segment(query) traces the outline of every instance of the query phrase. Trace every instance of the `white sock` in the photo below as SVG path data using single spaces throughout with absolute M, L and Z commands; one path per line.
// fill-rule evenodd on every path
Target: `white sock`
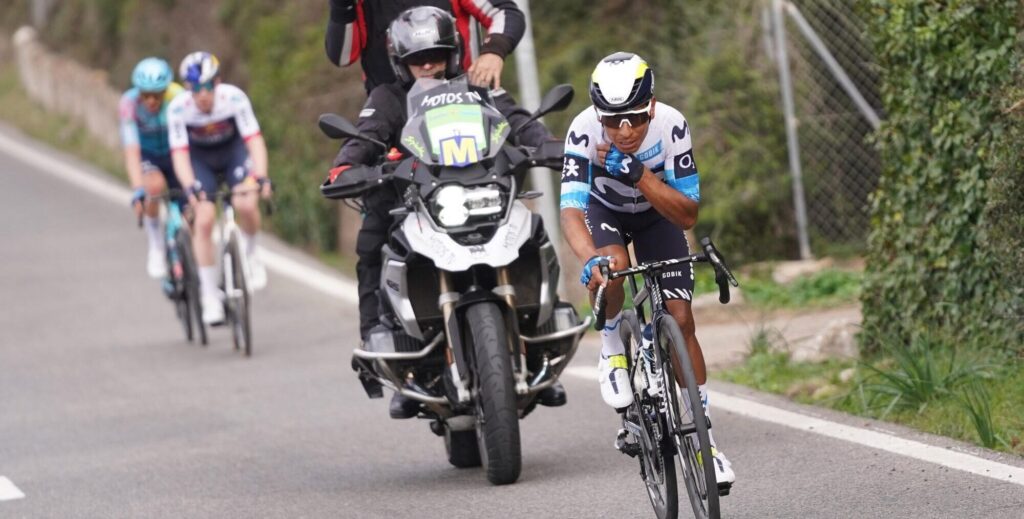
M 702 402 L 705 416 L 707 417 L 710 425 L 710 413 L 709 398 L 707 388 L 707 383 L 698 385 L 698 392 Z M 717 445 L 714 438 L 712 429 L 709 428 L 708 433 L 711 446 L 717 448 Z
M 621 310 L 616 315 L 607 319 L 604 327 L 601 332 L 602 348 L 601 356 L 607 358 L 613 355 L 624 355 L 625 350 L 618 327 L 621 322 L 622 313 Z
M 705 416 L 710 420 L 710 415 L 708 395 L 706 384 L 698 385 L 698 393 L 702 401 Z M 690 401 L 688 392 L 683 388 L 680 387 L 685 418 L 688 422 L 693 420 L 690 408 Z M 711 446 L 717 448 L 711 429 L 708 430 L 709 440 Z
M 213 296 L 215 297 L 219 297 L 218 290 L 218 270 L 216 266 L 199 266 L 199 274 L 201 289 L 201 294 L 205 297 Z
M 147 215 L 143 215 L 143 222 L 148 239 L 150 249 L 156 249 L 163 250 L 164 244 L 160 222 L 159 218 L 151 217 Z
M 251 235 L 243 231 L 240 233 L 242 236 L 243 253 L 250 258 L 256 249 L 258 242 L 259 233 L 251 234 Z

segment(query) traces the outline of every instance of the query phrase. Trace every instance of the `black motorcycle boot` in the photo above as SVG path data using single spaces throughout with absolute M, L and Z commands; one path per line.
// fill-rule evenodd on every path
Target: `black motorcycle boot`
M 416 417 L 419 410 L 419 402 L 413 399 L 404 396 L 395 391 L 389 405 L 389 414 L 392 419 L 407 419 Z
M 367 395 L 371 399 L 383 398 L 383 390 L 382 386 L 371 373 L 367 363 L 353 355 L 351 362 L 352 368 L 356 373 Z
M 540 392 L 538 396 L 538 400 L 539 404 L 548 407 L 558 407 L 566 404 L 567 400 L 567 394 L 561 382 L 557 381 L 555 383 Z

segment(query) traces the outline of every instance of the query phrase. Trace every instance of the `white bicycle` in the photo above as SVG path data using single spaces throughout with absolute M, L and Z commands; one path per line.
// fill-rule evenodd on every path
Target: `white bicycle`
M 243 351 L 246 356 L 252 355 L 251 301 L 250 271 L 247 260 L 243 253 L 241 231 L 236 222 L 232 200 L 239 196 L 259 196 L 260 187 L 254 187 L 249 189 L 234 190 L 224 189 L 219 192 L 216 199 L 220 207 L 220 215 L 217 221 L 217 226 L 220 243 L 219 251 L 221 280 L 220 287 L 224 294 L 225 315 L 226 323 L 231 326 L 234 348 Z M 273 212 L 269 203 L 266 207 L 268 213 Z

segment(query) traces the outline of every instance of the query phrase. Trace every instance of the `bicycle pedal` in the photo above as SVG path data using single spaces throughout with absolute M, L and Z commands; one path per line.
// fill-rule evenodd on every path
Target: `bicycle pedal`
M 633 458 L 640 454 L 639 444 L 626 442 L 627 431 L 624 429 L 620 429 L 615 442 L 614 447 L 621 452 Z
M 728 496 L 731 490 L 732 484 L 728 483 L 718 483 L 719 496 Z

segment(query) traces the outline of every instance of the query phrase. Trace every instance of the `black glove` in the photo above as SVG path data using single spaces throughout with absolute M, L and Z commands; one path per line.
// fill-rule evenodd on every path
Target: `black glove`
M 608 172 L 614 176 L 619 177 L 626 177 L 634 184 L 638 183 L 644 172 L 644 164 L 633 155 L 624 153 L 612 146 L 608 152 L 605 159 L 605 167 Z

